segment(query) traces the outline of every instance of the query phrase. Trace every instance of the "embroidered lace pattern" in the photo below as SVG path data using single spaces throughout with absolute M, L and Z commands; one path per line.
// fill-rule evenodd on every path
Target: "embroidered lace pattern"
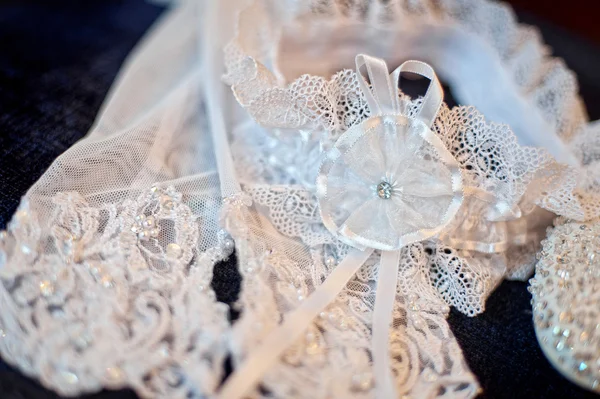
M 0 246 L 4 267 L 0 268 L 0 352 L 4 358 L 18 362 L 18 366 L 28 374 L 38 375 L 45 384 L 66 395 L 108 387 L 117 388 L 127 385 L 134 388 L 144 397 L 187 397 L 214 390 L 220 380 L 220 368 L 225 352 L 224 332 L 227 327 L 227 306 L 217 303 L 210 287 L 214 263 L 228 256 L 234 245 L 223 232 L 220 246 L 202 252 L 197 246 L 200 221 L 182 201 L 180 194 L 171 189 L 156 189 L 142 194 L 137 200 L 99 207 L 90 206 L 78 193 L 60 193 L 53 198 L 56 210 L 45 231 L 41 230 L 35 214 L 23 203 L 2 238 Z
M 283 34 L 280 26 L 296 19 L 301 27 L 296 32 L 310 31 L 311 19 L 325 18 L 333 25 L 346 26 L 355 23 L 392 23 L 407 17 L 453 25 L 484 38 L 499 56 L 501 64 L 531 108 L 552 122 L 552 128 L 564 145 L 574 146 L 587 124 L 577 93 L 576 81 L 561 61 L 549 58 L 534 29 L 518 26 L 509 8 L 497 3 L 451 0 L 440 2 L 360 2 L 328 1 L 279 8 L 268 2 L 253 2 L 240 16 L 237 37 L 226 47 L 226 79 L 239 102 L 259 126 L 250 122 L 232 132 L 232 151 L 245 193 L 224 215 L 235 241 L 244 282 L 240 304 L 244 311 L 234 330 L 232 351 L 238 364 L 286 315 L 319 286 L 350 249 L 335 239 L 323 226 L 313 190 L 323 148 L 328 150 L 342 133 L 371 115 L 354 71 L 342 70 L 329 79 L 303 74 L 287 84 L 275 49 Z M 524 280 L 531 274 L 544 230 L 556 212 L 580 220 L 594 216 L 595 209 L 576 192 L 577 170 L 558 163 L 544 149 L 518 145 L 519 139 L 506 124 L 489 122 L 476 108 L 463 106 L 450 109 L 443 105 L 432 128 L 464 169 L 465 184 L 495 195 L 495 202 L 514 212 L 507 221 L 487 204 L 466 206 L 456 219 L 456 230 L 470 222 L 466 232 L 492 240 L 510 236 L 513 231 L 526 232 L 522 241 L 511 244 L 505 252 L 490 254 L 456 248 L 441 240 L 411 245 L 403 250 L 400 281 L 390 339 L 392 364 L 398 392 L 407 397 L 435 396 L 472 397 L 479 390 L 445 321 L 449 305 L 470 316 L 483 312 L 486 298 L 503 278 Z M 375 254 L 328 309 L 317 318 L 305 335 L 263 378 L 261 387 L 251 397 L 374 397 L 370 346 L 375 282 L 379 265 Z M 399 92 L 405 115 L 415 115 L 421 100 L 411 100 Z M 482 212 L 469 215 L 475 207 Z
M 280 315 L 294 308 L 322 282 L 350 248 L 332 238 L 314 213 L 314 196 L 298 188 L 256 187 L 247 189 L 251 196 L 235 200 L 225 210 L 230 230 L 235 237 L 241 271 L 245 279 L 244 315 L 234 329 L 233 351 L 239 356 L 251 350 L 260 341 L 262 336 L 278 324 Z M 452 397 L 473 397 L 478 389 L 474 378 L 465 365 L 460 350 L 445 321 L 449 308 L 447 302 L 458 296 L 457 305 L 467 307 L 471 304 L 459 303 L 467 298 L 466 291 L 482 289 L 466 279 L 475 279 L 477 271 L 451 251 L 440 247 L 415 244 L 404 249 L 401 262 L 401 276 L 394 313 L 394 332 L 390 337 L 392 362 L 398 391 L 403 395 L 436 395 L 441 391 Z M 297 343 L 287 350 L 280 362 L 264 376 L 263 385 L 275 397 L 319 398 L 333 395 L 337 397 L 373 397 L 373 379 L 370 348 L 372 314 L 378 257 L 373 256 L 332 304 L 320 315 Z M 252 209 L 252 197 L 257 208 L 269 203 L 274 211 L 265 215 Z M 445 255 L 437 258 L 435 267 L 430 266 L 433 251 L 441 251 Z M 285 220 L 278 219 L 278 210 L 288 204 Z M 249 293 L 269 295 L 258 302 Z M 457 269 L 462 269 L 465 280 L 460 279 Z M 311 245 L 301 241 L 300 236 L 307 237 Z M 263 397 L 257 390 L 252 396 Z M 478 293 L 470 296 L 477 299 Z
M 89 134 L 56 160 L 38 182 L 28 192 L 5 232 L 0 232 L 0 357 L 62 395 L 72 396 L 108 388 L 130 387 L 142 398 L 200 398 L 212 395 L 222 379 L 224 357 L 227 352 L 228 308 L 216 300 L 211 284 L 213 265 L 233 252 L 233 242 L 217 223 L 222 202 L 213 147 L 205 117 L 205 104 L 199 90 L 202 86 L 198 57 L 197 2 L 188 2 L 167 15 L 132 54 Z

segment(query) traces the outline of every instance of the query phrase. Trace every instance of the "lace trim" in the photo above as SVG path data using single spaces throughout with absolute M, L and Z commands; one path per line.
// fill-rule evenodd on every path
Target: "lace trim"
M 282 85 L 282 79 L 264 65 L 274 65 L 272 46 L 281 35 L 270 14 L 278 14 L 277 20 L 294 18 L 305 13 L 341 25 L 353 21 L 387 25 L 400 24 L 406 19 L 418 18 L 423 21 L 456 24 L 483 39 L 496 50 L 509 73 L 526 97 L 532 101 L 565 141 L 569 141 L 580 133 L 587 123 L 585 112 L 577 92 L 578 88 L 575 76 L 560 59 L 551 58 L 536 28 L 519 25 L 510 7 L 504 4 L 487 1 L 469 0 L 465 1 L 449 0 L 434 3 L 422 0 L 408 2 L 394 0 L 385 5 L 369 0 L 350 2 L 344 0 L 322 1 L 312 0 L 302 5 L 292 4 L 282 5 L 278 8 L 256 0 L 240 14 L 236 35 L 225 48 L 226 81 L 231 85 L 238 100 L 261 125 L 269 127 L 282 127 L 317 130 L 322 129 L 336 133 L 343 132 L 364 118 L 369 113 L 352 70 L 345 70 L 336 74 L 328 81 L 321 77 L 304 75 L 287 85 Z
M 323 235 L 311 233 L 314 217 L 313 196 L 298 188 L 285 189 L 278 187 L 271 189 L 254 187 L 247 190 L 255 200 L 254 205 L 248 194 L 243 194 L 224 210 L 224 216 L 235 239 L 240 270 L 244 277 L 240 304 L 245 311 L 234 327 L 232 352 L 237 363 L 277 325 L 282 315 L 296 306 L 318 286 L 345 255 L 349 247 Z M 371 359 L 371 323 L 374 301 L 374 291 L 379 263 L 379 255 L 371 257 L 339 296 L 314 322 L 304 335 L 263 378 L 262 385 L 266 390 L 257 390 L 249 396 L 259 398 L 276 397 L 281 398 L 372 397 L 374 393 Z M 445 321 L 449 307 L 433 283 L 447 292 L 458 286 L 468 290 L 474 284 L 461 282 L 459 276 L 469 276 L 465 269 L 461 272 L 445 263 L 431 273 L 427 248 L 419 243 L 403 249 L 394 316 L 394 327 L 390 340 L 392 365 L 400 395 L 436 395 L 442 391 L 453 397 L 474 397 L 478 391 L 478 385 L 465 364 L 460 350 Z M 286 211 L 285 220 L 280 219 L 278 209 L 294 203 L 295 212 Z M 268 203 L 274 211 L 267 218 L 257 210 Z M 312 245 L 306 247 L 297 241 L 296 235 L 305 235 Z M 444 253 L 439 259 L 450 260 L 454 257 Z M 278 235 L 280 226 L 285 235 Z
M 537 205 L 561 215 L 578 220 L 594 217 L 600 211 L 593 206 L 594 202 L 573 194 L 577 184 L 577 171 L 573 168 L 559 164 L 543 149 L 519 146 L 516 137 L 508 126 L 486 122 L 484 116 L 472 107 L 457 107 L 450 109 L 443 106 L 432 128 L 438 134 L 461 165 L 465 175 L 465 183 L 492 193 L 509 208 L 520 208 L 526 215 Z M 255 58 L 246 54 L 267 54 L 265 41 L 277 36 L 277 31 L 268 17 L 268 12 L 259 1 L 240 15 L 239 31 L 252 32 L 246 25 L 261 27 L 254 38 L 237 36 L 226 48 L 227 80 L 231 85 L 239 101 L 260 125 L 267 127 L 302 129 L 316 132 L 324 131 L 320 146 L 329 147 L 342 132 L 366 119 L 370 114 L 355 71 L 345 70 L 337 73 L 328 81 L 321 77 L 304 75 L 285 87 L 280 86 L 275 76 Z M 563 107 L 556 101 L 556 86 L 566 87 L 565 91 L 575 93 L 576 87 L 572 76 L 562 64 L 547 59 L 551 71 L 541 79 L 535 89 L 539 107 L 546 113 L 561 116 Z M 289 147 L 274 151 L 273 144 L 265 153 L 265 158 L 277 163 L 277 157 L 284 153 L 286 169 L 278 173 L 268 166 L 260 170 L 263 179 L 273 173 L 277 177 L 296 172 L 295 167 L 289 165 L 290 153 L 298 153 L 298 142 L 306 139 L 300 136 L 295 140 L 288 137 L 279 147 Z M 308 153 L 303 160 L 308 160 L 309 168 L 318 164 L 319 147 L 308 144 L 304 148 Z M 564 128 L 561 134 L 565 138 L 573 136 L 576 130 L 581 130 L 584 119 L 580 118 L 576 124 L 561 119 L 557 121 L 572 128 L 567 132 Z M 400 92 L 406 114 L 413 115 L 420 108 L 420 101 L 411 101 Z M 441 10 L 453 18 L 465 16 L 447 4 Z M 297 179 L 312 186 L 315 174 L 311 170 Z M 504 8 L 500 8 L 508 24 L 517 24 Z M 507 43 L 493 43 L 508 57 Z M 261 163 L 254 157 L 247 162 L 240 161 L 247 167 Z M 498 9 L 486 2 L 477 2 L 486 5 L 478 8 L 479 12 L 487 11 L 486 7 Z M 541 100 L 543 91 L 554 100 Z M 579 105 L 577 96 L 565 95 Z M 572 106 L 567 103 L 568 115 L 572 116 Z M 510 41 L 515 40 L 518 49 L 518 35 L 513 36 Z M 516 55 L 512 59 L 526 62 Z M 249 169 L 245 169 L 240 176 L 247 175 Z M 519 65 L 505 61 L 514 68 Z M 470 23 L 459 19 L 458 23 Z M 529 81 L 520 77 L 521 82 Z
M 223 231 L 219 237 L 220 245 L 206 250 L 198 249 L 200 220 L 182 201 L 182 196 L 173 189 L 152 188 L 135 199 L 93 208 L 78 193 L 59 193 L 52 200 L 56 207 L 47 227 L 42 229 L 25 199 L 5 232 L 0 235 L 0 354 L 27 374 L 36 376 L 46 385 L 66 396 L 108 388 L 133 387 L 141 397 L 194 397 L 210 394 L 219 385 L 226 348 L 224 338 L 227 327 L 227 307 L 217 302 L 210 286 L 213 265 L 232 253 L 233 243 Z

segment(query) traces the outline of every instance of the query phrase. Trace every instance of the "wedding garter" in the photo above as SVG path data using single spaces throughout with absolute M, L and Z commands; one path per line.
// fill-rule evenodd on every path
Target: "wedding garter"
M 574 83 L 562 63 L 531 51 L 537 39 L 533 30 L 516 26 L 509 9 L 495 3 L 446 1 L 435 7 L 426 2 L 350 5 L 344 2 L 312 2 L 306 7 L 256 2 L 241 13 L 237 37 L 226 47 L 226 77 L 238 101 L 262 129 L 251 123 L 233 132 L 232 148 L 238 175 L 249 198 L 237 202 L 231 214 L 243 229 L 232 228 L 244 281 L 241 300 L 244 313 L 234 329 L 238 370 L 221 391 L 222 398 L 236 398 L 265 391 L 276 397 L 393 397 L 474 396 L 478 386 L 463 362 L 445 320 L 449 304 L 471 316 L 483 311 L 485 300 L 503 277 L 523 279 L 531 274 L 538 245 L 555 213 L 579 220 L 596 217 L 598 199 L 576 186 L 581 154 L 568 143 L 586 130 L 587 124 Z M 356 72 L 348 69 L 335 73 L 351 54 L 370 48 L 394 60 L 413 57 L 429 61 L 454 85 L 461 100 L 471 100 L 495 121 L 507 122 L 510 127 L 490 122 L 472 107 L 438 108 L 441 95 L 435 76 L 423 63 L 407 62 L 390 76 L 383 61 L 370 57 L 359 57 Z M 403 68 L 433 80 L 424 99 L 412 100 L 396 92 L 398 76 Z M 498 86 L 486 79 L 487 98 L 475 81 L 495 70 L 502 81 Z M 364 82 L 360 69 L 365 63 L 370 85 Z M 468 40 L 478 55 L 457 44 Z M 301 72 L 311 73 L 334 76 L 329 80 Z M 472 61 L 476 70 L 459 70 Z
M 592 137 L 573 76 L 560 61 L 550 58 L 534 30 L 517 25 L 509 8 L 495 2 L 475 0 L 373 2 L 264 0 L 250 3 L 234 22 L 239 3 L 184 1 L 160 21 L 130 57 L 89 134 L 57 159 L 27 194 L 0 241 L 0 356 L 64 396 L 108 388 L 131 387 L 141 396 L 166 398 L 223 397 L 325 398 L 330 397 L 474 397 L 479 389 L 445 320 L 451 305 L 471 317 L 484 311 L 485 300 L 503 278 L 526 279 L 532 272 L 537 249 L 556 213 L 578 221 L 599 216 L 595 191 L 576 182 L 582 170 L 593 173 Z M 243 284 L 239 302 L 240 319 L 230 328 L 225 305 L 216 301 L 211 285 L 213 266 L 233 253 L 234 242 Z M 422 75 L 432 81 L 424 97 L 414 100 L 396 88 L 402 72 Z M 478 107 L 446 107 L 436 73 L 451 86 L 460 102 Z M 219 392 L 226 354 L 232 353 L 236 370 Z M 241 108 L 219 82 L 223 73 Z M 399 67 L 391 76 L 383 59 Z M 347 69 L 359 53 L 357 70 Z

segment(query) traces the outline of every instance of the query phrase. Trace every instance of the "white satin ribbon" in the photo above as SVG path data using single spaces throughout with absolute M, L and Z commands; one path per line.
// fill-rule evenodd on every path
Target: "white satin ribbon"
M 389 337 L 390 327 L 393 317 L 393 309 L 395 301 L 399 267 L 400 250 L 395 251 L 386 251 L 382 252 L 381 260 L 377 280 L 377 286 L 375 304 L 373 315 L 372 328 L 372 346 L 373 368 L 378 398 L 397 398 L 393 375 L 391 372 L 389 350 Z
M 286 317 L 282 324 L 275 328 L 263 341 L 245 360 L 242 366 L 235 370 L 217 396 L 222 399 L 240 399 L 258 384 L 265 372 L 271 367 L 287 348 L 300 338 L 315 317 L 328 306 L 344 288 L 348 282 L 356 273 L 371 254 L 373 249 L 363 251 L 355 249 L 348 254 L 332 272 L 325 281 L 292 312 Z
M 293 311 L 285 319 L 282 324 L 275 328 L 232 374 L 218 394 L 219 399 L 241 399 L 260 382 L 264 374 L 271 368 L 286 349 L 299 339 L 320 312 L 326 308 L 344 288 L 349 281 L 373 252 L 374 248 L 354 249 L 347 255 L 324 282 Z M 423 76 L 431 80 L 430 84 L 417 117 L 429 127 L 433 123 L 443 100 L 443 90 L 432 68 L 428 65 L 419 61 L 406 61 L 390 75 L 385 61 L 365 55 L 357 55 L 356 60 L 357 71 L 361 88 L 369 105 L 372 116 L 381 115 L 395 115 L 401 113 L 398 92 L 398 80 L 402 72 L 412 72 Z M 380 399 L 397 398 L 395 383 L 390 364 L 389 347 L 389 335 L 395 301 L 401 249 L 390 251 L 381 251 L 381 260 L 378 273 L 376 294 L 372 325 L 372 350 L 376 397 Z M 362 67 L 366 67 L 370 83 L 370 87 L 361 72 Z
M 386 63 L 381 59 L 361 54 L 356 57 L 356 66 L 359 77 L 359 83 L 367 101 L 372 115 L 380 115 L 397 114 L 401 111 L 398 90 L 400 79 L 400 74 L 404 72 L 415 73 L 430 80 L 430 84 L 424 97 L 421 109 L 417 117 L 422 120 L 428 126 L 432 125 L 437 115 L 443 101 L 443 89 L 432 67 L 422 61 L 411 60 L 404 62 L 389 75 Z M 370 82 L 371 90 L 361 71 L 363 66 L 366 67 Z

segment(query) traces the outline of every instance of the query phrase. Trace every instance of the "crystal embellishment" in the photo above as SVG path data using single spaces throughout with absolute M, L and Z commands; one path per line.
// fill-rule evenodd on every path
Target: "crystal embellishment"
M 137 235 L 138 239 L 145 241 L 151 238 L 157 238 L 160 231 L 160 227 L 156 223 L 155 217 L 151 215 L 147 216 L 143 214 L 135 216 L 135 222 L 131 228 L 131 231 Z
M 377 185 L 377 193 L 379 197 L 379 198 L 386 199 L 390 199 L 392 195 L 393 188 L 391 184 L 385 181 L 383 181 Z
M 551 363 L 569 379 L 586 388 L 599 392 L 600 367 L 590 367 L 589 359 L 596 359 L 600 350 L 600 314 L 597 309 L 597 305 L 600 300 L 600 263 L 595 255 L 599 248 L 600 221 L 584 224 L 569 222 L 562 218 L 556 220 L 556 227 L 542 243 L 543 248 L 539 255 L 535 277 L 530 280 L 536 334 L 541 347 Z
M 324 226 L 344 243 L 359 248 L 368 247 L 387 251 L 399 249 L 411 243 L 421 241 L 435 235 L 453 220 L 463 200 L 462 177 L 457 162 L 439 139 L 423 121 L 399 115 L 373 116 L 343 133 L 326 156 L 317 176 L 317 196 Z

